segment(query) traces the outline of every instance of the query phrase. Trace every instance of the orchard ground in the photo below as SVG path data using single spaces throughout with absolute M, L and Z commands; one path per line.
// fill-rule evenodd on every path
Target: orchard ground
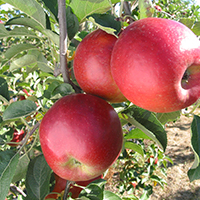
M 168 139 L 168 145 L 166 150 L 165 155 L 169 156 L 173 161 L 173 165 L 169 164 L 167 171 L 167 178 L 165 178 L 167 185 L 165 185 L 163 190 L 158 184 L 154 189 L 154 193 L 151 196 L 150 200 L 200 200 L 200 180 L 196 180 L 192 182 L 190 182 L 188 177 L 187 172 L 192 165 L 194 161 L 194 154 L 191 147 L 190 142 L 191 133 L 190 126 L 193 119 L 192 117 L 186 117 L 182 115 L 180 119 L 173 123 L 172 122 L 168 123 L 166 128 Z M 112 188 L 110 185 L 106 186 L 110 189 Z M 200 112 L 199 108 L 196 113 L 196 114 Z

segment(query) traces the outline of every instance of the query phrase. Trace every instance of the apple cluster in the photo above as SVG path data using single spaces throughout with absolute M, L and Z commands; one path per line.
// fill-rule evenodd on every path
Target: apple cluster
M 157 18 L 145 18 L 137 21 L 131 24 L 117 37 L 99 29 L 96 30 L 86 36 L 79 45 L 76 51 L 74 61 L 74 71 L 75 77 L 79 85 L 85 93 L 67 95 L 58 100 L 47 112 L 41 122 L 39 130 L 41 147 L 45 158 L 47 162 L 55 174 L 59 177 L 62 182 L 68 180 L 78 182 L 83 181 L 83 185 L 101 176 L 113 163 L 118 157 L 122 148 L 123 138 L 122 128 L 118 115 L 112 106 L 108 102 L 113 103 L 117 103 L 129 100 L 134 104 L 142 108 L 155 112 L 171 112 L 179 110 L 189 106 L 197 101 L 200 96 L 200 41 L 192 31 L 184 25 L 178 22 L 172 20 Z M 56 184 L 54 192 L 62 192 L 57 190 Z
M 176 111 L 187 107 L 195 103 L 200 96 L 200 41 L 192 31 L 183 24 L 173 20 L 158 18 L 146 18 L 136 21 L 131 24 L 120 34 L 118 38 L 99 29 L 87 35 L 82 41 L 78 47 L 75 55 L 74 64 L 74 73 L 77 81 L 82 89 L 87 93 L 95 95 L 111 102 L 121 102 L 127 100 L 138 106 L 153 112 L 158 112 L 163 113 Z

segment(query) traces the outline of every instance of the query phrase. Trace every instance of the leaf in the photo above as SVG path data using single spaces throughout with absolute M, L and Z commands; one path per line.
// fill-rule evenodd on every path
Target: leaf
M 191 125 L 191 133 L 192 131 L 191 142 L 192 148 L 194 152 L 194 156 L 195 156 L 194 162 L 191 168 L 188 172 L 188 176 L 191 182 L 197 179 L 200 179 L 200 158 L 199 160 L 200 154 L 200 117 L 196 115 L 194 115 L 194 118 Z
M 123 138 L 128 139 L 152 139 L 146 135 L 143 131 L 137 128 L 136 128 L 132 130 Z
M 92 14 L 91 16 L 95 21 L 98 24 L 104 27 L 108 27 L 113 29 L 112 30 L 114 29 L 115 30 L 115 34 L 118 34 L 116 33 L 120 32 L 121 28 L 121 22 L 116 20 L 116 19 L 113 15 L 107 14 Z
M 198 36 L 200 36 L 200 21 L 199 21 L 195 22 L 195 23 L 192 29 L 191 29 L 194 33 L 195 34 Z
M 181 18 L 183 19 L 179 19 L 179 22 L 183 24 L 189 28 L 191 29 L 195 22 L 195 20 L 194 19 L 186 18 Z
M 9 191 L 9 187 L 13 177 L 15 173 L 15 172 L 19 157 L 19 154 L 11 150 L 8 150 L 4 151 L 0 151 L 0 199 L 5 199 Z
M 103 199 L 104 185 L 105 187 L 106 181 L 103 179 L 100 179 L 96 180 L 91 183 L 84 188 L 81 192 L 79 196 L 82 199 L 86 199 L 83 197 L 87 197 L 88 199 L 95 200 L 99 200 Z
M 33 49 L 37 49 L 34 45 L 26 43 L 27 44 L 22 43 L 22 44 L 13 45 L 9 48 L 8 49 L 5 53 L 4 55 L 6 59 L 8 59 L 7 63 L 9 61 L 17 55 L 22 52 L 28 50 Z
M 46 17 L 45 13 L 43 9 L 37 1 L 33 0 L 4 0 L 5 3 L 8 3 L 18 9 L 22 11 L 32 18 L 33 19 L 41 26 L 44 28 L 46 28 Z
M 72 0 L 70 4 L 71 9 L 72 7 L 73 12 L 77 17 L 80 23 L 81 23 L 86 20 L 86 17 L 92 14 L 97 13 L 104 13 L 111 8 L 111 5 L 109 1 L 107 0 Z
M 10 70 L 13 71 L 19 68 L 26 67 L 24 66 L 29 66 L 30 68 L 30 65 L 35 64 L 34 66 L 38 65 L 37 66 L 44 72 L 51 73 L 53 73 L 53 70 L 48 66 L 48 62 L 41 52 L 38 50 L 31 50 L 27 52 L 29 53 L 13 61 L 10 65 Z
M 3 118 L 4 122 L 6 120 L 15 119 L 29 115 L 35 111 L 36 111 L 37 107 L 37 104 L 36 106 L 35 102 L 28 100 L 24 100 L 22 101 L 17 101 L 10 104 L 6 109 L 3 114 Z
M 58 81 L 53 81 L 49 86 L 47 90 L 44 91 L 44 95 L 43 96 L 48 99 L 51 99 L 53 91 L 60 85 L 60 82 Z
M 195 161 L 192 167 L 192 168 L 196 168 L 199 164 L 200 160 L 199 161 L 200 153 L 200 117 L 196 115 L 194 115 L 194 118 L 191 125 L 191 133 L 192 131 L 191 142 L 192 148 L 194 152 L 195 156 Z
M 46 0 L 42 0 L 47 8 L 48 8 L 55 17 L 57 20 L 58 22 L 58 17 L 57 19 L 58 15 L 58 4 L 57 0 L 50 0 L 52 1 Z
M 28 66 L 32 64 L 32 63 L 36 63 L 37 61 L 35 56 L 33 55 L 25 55 L 13 61 L 10 65 L 10 71 L 12 71 L 16 70 L 25 66 Z
M 13 18 L 8 21 L 7 21 L 6 25 L 23 25 L 29 27 L 30 27 L 41 32 L 44 28 L 44 27 L 39 24 L 34 20 L 32 18 L 24 17 L 15 17 L 17 18 Z
M 124 143 L 124 147 L 128 149 L 130 149 L 138 153 L 143 157 L 144 157 L 144 152 L 141 146 L 139 146 L 139 145 L 129 141 L 127 141 Z
M 162 124 L 161 124 L 155 116 L 154 114 L 149 111 L 138 107 L 134 105 L 132 106 L 131 106 L 127 109 L 123 111 L 122 112 L 119 116 L 120 117 L 128 122 L 132 124 L 137 128 L 141 129 L 144 133 L 154 141 L 157 142 L 165 151 L 167 144 L 167 136 Z
M 8 88 L 8 85 L 5 79 L 1 77 L 0 78 L 0 96 L 1 96 L 7 100 L 8 102 L 10 99 Z
M 139 0 L 139 4 L 140 18 L 141 19 L 149 17 L 152 17 L 154 12 L 154 10 L 151 0 Z
M 57 87 L 53 90 L 52 95 L 53 96 L 57 94 L 61 94 L 61 96 L 65 96 L 71 94 L 75 92 L 73 88 L 70 84 L 66 83 L 63 83 Z
M 148 200 L 151 194 L 153 193 L 152 186 L 149 185 L 143 189 L 142 193 L 143 193 L 140 198 L 140 200 Z
M 59 46 L 59 35 L 52 31 L 48 29 L 43 29 L 42 33 L 51 39 L 55 44 Z
M 6 30 L 6 29 L 3 24 L 0 24 L 0 39 L 10 37 L 17 37 L 24 36 L 33 37 L 37 37 L 35 33 L 32 31 L 31 31 L 24 27 L 16 27 L 12 30 L 8 30 L 10 31 Z
M 178 119 L 179 117 L 180 119 L 181 111 L 174 111 L 176 112 L 164 113 L 157 113 L 156 115 L 158 120 L 163 124 L 164 124 L 170 121 L 174 121 Z
M 66 14 L 67 26 L 67 31 L 69 39 L 71 40 L 75 35 L 78 32 L 79 28 L 79 23 L 78 19 L 74 13 L 72 11 L 71 7 L 68 6 L 66 10 Z
M 115 194 L 110 191 L 105 190 L 104 193 L 103 200 L 121 200 L 121 198 L 117 195 Z
M 29 162 L 30 162 L 30 160 L 27 154 L 22 155 L 19 159 L 19 161 L 16 167 L 15 175 L 14 176 L 12 180 L 13 184 L 14 183 L 21 180 L 23 178 L 25 178 Z
M 29 164 L 26 177 L 26 181 L 25 186 L 26 184 L 27 195 L 26 199 L 29 200 L 43 200 L 45 196 L 49 193 L 49 185 L 51 173 L 51 169 L 47 163 L 43 155 L 38 155 L 40 156 L 35 157 Z

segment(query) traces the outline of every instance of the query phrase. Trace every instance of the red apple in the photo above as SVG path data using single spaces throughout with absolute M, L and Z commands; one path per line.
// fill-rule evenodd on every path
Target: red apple
M 41 122 L 39 132 L 41 145 L 44 156 L 51 169 L 59 176 L 67 180 L 76 181 L 86 181 L 101 175 L 117 158 L 121 150 L 122 146 L 123 137 L 121 125 L 119 118 L 113 107 L 104 100 L 95 96 L 87 94 L 74 94 L 65 96 L 58 100 L 47 112 Z
M 184 25 L 178 22 L 169 19 L 153 18 L 146 18 L 137 21 L 128 26 L 119 37 L 113 49 L 111 61 L 111 71 L 114 79 L 124 96 L 134 104 L 145 109 L 155 112 L 171 112 L 179 110 L 189 106 L 197 101 L 200 96 L 200 41 L 192 31 Z
M 102 30 L 98 29 L 89 34 L 82 40 L 77 49 L 75 54 L 74 63 L 74 74 L 77 81 L 79 85 L 86 93 L 95 95 L 100 97 L 110 102 L 114 102 L 114 103 L 126 101 L 126 98 L 122 94 L 113 79 L 111 74 L 110 65 L 111 53 L 114 45 L 117 39 L 114 35 L 109 34 Z
M 7 143 L 9 145 L 13 147 L 18 146 L 17 142 L 18 144 L 21 140 L 22 142 L 23 137 L 24 139 L 25 133 L 23 129 L 19 130 L 21 131 L 14 130 L 13 137 L 11 141 Z M 12 143 L 12 142 L 16 142 L 17 143 Z

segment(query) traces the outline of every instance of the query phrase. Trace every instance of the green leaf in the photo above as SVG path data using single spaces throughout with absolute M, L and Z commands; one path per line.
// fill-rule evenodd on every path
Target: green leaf
M 196 115 L 194 115 L 194 118 L 191 125 L 191 133 L 192 131 L 191 142 L 192 148 L 194 152 L 195 156 L 195 161 L 192 167 L 192 168 L 196 168 L 199 164 L 200 160 L 199 161 L 200 153 L 200 117 Z
M 200 36 L 200 21 L 199 21 L 195 22 L 195 23 L 192 29 L 191 29 L 194 33 L 195 34 L 198 36 Z
M 200 147 L 200 117 L 196 115 L 194 115 L 194 118 L 191 125 L 191 133 L 192 131 L 191 142 L 192 148 L 194 152 L 194 156 L 195 156 L 194 162 L 191 168 L 188 172 L 188 176 L 191 182 L 197 179 L 200 179 Z
M 104 185 L 105 187 L 106 181 L 103 179 L 100 179 L 96 180 L 91 183 L 84 188 L 81 192 L 79 196 L 81 199 L 85 199 L 83 198 L 86 197 L 89 199 L 94 200 L 99 200 L 103 199 Z
M 117 195 L 115 194 L 110 191 L 105 190 L 104 193 L 103 200 L 121 200 L 121 198 Z
M 49 193 L 49 185 L 51 173 L 51 169 L 47 163 L 43 155 L 38 155 L 40 156 L 35 157 L 29 164 L 26 177 L 26 181 L 25 186 L 26 184 L 27 195 L 26 199 L 29 200 L 43 200 L 45 196 Z
M 72 0 L 70 4 L 71 9 L 72 7 L 73 12 L 77 17 L 80 23 L 81 23 L 86 20 L 86 17 L 92 14 L 97 13 L 104 13 L 111 8 L 111 4 L 110 4 L 109 0 Z
M 127 140 L 124 144 L 124 147 L 128 149 L 130 149 L 138 153 L 143 157 L 144 157 L 144 152 L 141 146 L 132 142 L 128 141 Z
M 52 95 L 53 96 L 57 94 L 61 94 L 61 96 L 65 96 L 71 94 L 75 92 L 73 88 L 70 84 L 66 83 L 63 83 L 57 87 L 53 90 Z
M 183 24 L 189 28 L 191 29 L 194 24 L 195 20 L 194 19 L 186 18 L 181 18 L 183 19 L 179 19 L 179 22 Z
M 10 37 L 17 37 L 24 36 L 33 37 L 37 37 L 35 33 L 32 31 L 31 31 L 24 27 L 16 27 L 12 30 L 6 30 L 3 24 L 0 24 L 0 39 Z
M 72 11 L 71 7 L 68 6 L 66 10 L 67 27 L 67 31 L 69 39 L 71 40 L 75 35 L 78 32 L 79 28 L 79 23 L 78 19 L 74 13 Z
M 55 44 L 59 46 L 59 35 L 52 31 L 48 29 L 43 29 L 42 33 L 44 34 L 52 40 Z
M 4 0 L 5 3 L 8 3 L 18 9 L 22 11 L 32 18 L 33 19 L 41 26 L 44 28 L 46 28 L 46 17 L 45 13 L 43 9 L 37 1 L 33 0 Z
M 152 17 L 154 12 L 154 10 L 151 0 L 139 0 L 139 4 L 140 18 L 141 19 L 149 17 Z
M 121 116 L 119 113 L 119 117 L 134 125 L 135 127 L 140 129 L 149 137 L 154 141 L 157 142 L 165 151 L 167 144 L 167 136 L 162 124 L 161 124 L 155 116 L 154 114 L 149 111 L 138 107 L 134 105 L 133 105 L 126 109 L 127 110 L 122 111 Z
M 5 199 L 9 191 L 9 187 L 13 177 L 15 173 L 15 172 L 19 157 L 19 154 L 11 150 L 8 150 L 4 151 L 0 151 L 0 199 Z
M 136 128 L 132 130 L 123 138 L 128 139 L 152 139 L 146 135 L 143 131 L 137 128 Z
M 25 178 L 29 162 L 30 162 L 30 160 L 27 154 L 22 155 L 19 159 L 19 161 L 16 167 L 15 175 L 14 176 L 12 180 L 13 184 L 14 183 L 21 180 L 23 178 Z
M 37 106 L 35 103 L 35 102 L 28 100 L 24 100 L 22 101 L 17 101 L 10 104 L 6 109 L 3 114 L 3 118 L 4 122 L 6 120 L 15 119 L 26 116 L 32 114 L 35 110 L 36 112 Z
M 58 17 L 57 19 L 58 15 L 58 4 L 57 0 L 50 0 L 52 1 L 46 0 L 41 0 L 43 1 L 45 5 L 55 17 L 58 21 Z
M 0 96 L 1 96 L 7 100 L 8 102 L 10 99 L 8 88 L 8 85 L 5 79 L 1 77 L 0 78 Z
M 190 182 L 192 182 L 192 181 L 200 179 L 200 165 L 196 168 L 188 170 L 188 173 L 187 174 L 189 178 Z
M 45 27 L 43 27 L 34 20 L 32 18 L 24 17 L 15 17 L 17 18 L 13 18 L 9 20 L 6 24 L 7 25 L 23 25 L 29 27 L 30 27 L 41 32 L 44 28 Z
M 24 51 L 26 51 L 32 49 L 37 49 L 34 45 L 26 43 L 27 44 L 22 43 L 22 44 L 13 45 L 9 48 L 8 49 L 5 53 L 4 55 L 7 60 L 7 61 L 6 63 L 5 61 L 4 65 L 8 63 L 7 62 L 9 62 L 11 62 L 12 59 L 20 53 Z
M 181 111 L 174 111 L 176 112 L 164 113 L 157 113 L 156 115 L 158 120 L 163 124 L 164 124 L 170 121 L 174 121 L 178 119 L 179 117 L 180 119 Z
M 140 198 L 140 200 L 148 200 L 151 194 L 153 193 L 152 186 L 148 185 L 148 186 L 144 188 L 142 194 Z
M 10 65 L 10 70 L 13 71 L 20 68 L 27 66 L 31 67 L 30 65 L 34 64 L 34 66 L 38 66 L 43 72 L 52 73 L 53 73 L 53 70 L 48 66 L 48 62 L 41 52 L 38 50 L 30 50 L 27 54 L 13 61 Z
M 44 91 L 44 95 L 43 96 L 48 99 L 51 99 L 53 91 L 60 85 L 60 82 L 58 81 L 53 81 L 49 86 L 47 90 Z
M 120 32 L 121 28 L 121 22 L 116 20 L 116 19 L 113 15 L 107 14 L 92 14 L 91 16 L 95 21 L 98 24 L 104 27 L 108 27 L 113 29 L 115 30 L 115 34 L 118 34 L 116 33 Z
M 152 181 L 156 181 L 155 182 L 160 184 L 162 188 L 165 186 L 163 185 L 168 183 L 162 178 L 156 175 L 151 175 L 150 178 Z
M 33 55 L 25 55 L 13 61 L 10 65 L 10 71 L 12 71 L 16 70 L 25 66 L 28 66 L 32 64 L 37 62 L 37 60 L 35 56 Z

